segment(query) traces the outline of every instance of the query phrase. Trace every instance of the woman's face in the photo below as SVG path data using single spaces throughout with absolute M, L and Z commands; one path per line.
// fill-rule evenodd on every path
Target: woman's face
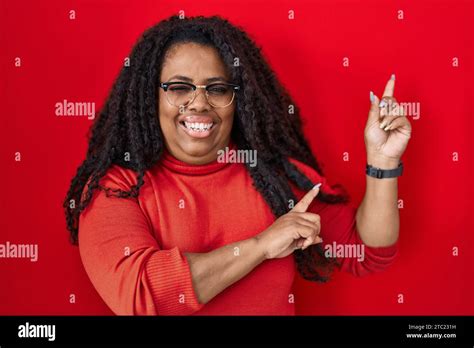
M 182 161 L 192 164 L 204 164 L 214 161 L 217 157 L 217 151 L 227 146 L 229 142 L 232 127 L 235 108 L 235 99 L 228 107 L 215 108 L 208 103 L 204 89 L 197 89 L 194 101 L 181 109 L 169 103 L 163 89 L 159 88 L 158 102 L 159 106 L 159 121 L 165 140 L 166 148 L 173 156 Z M 160 82 L 189 82 L 196 85 L 205 85 L 216 82 L 231 82 L 224 64 L 215 48 L 192 43 L 183 43 L 172 46 L 168 51 L 162 66 Z M 209 130 L 193 130 L 200 123 L 204 123 L 204 129 L 212 125 Z

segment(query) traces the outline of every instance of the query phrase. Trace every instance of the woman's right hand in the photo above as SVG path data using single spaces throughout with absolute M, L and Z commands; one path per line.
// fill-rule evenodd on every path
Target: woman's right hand
M 295 205 L 291 211 L 280 217 L 268 228 L 255 237 L 264 254 L 266 259 L 281 258 L 288 256 L 296 249 L 304 249 L 313 244 L 317 244 L 323 242 L 319 236 L 320 230 L 320 216 L 317 214 L 306 212 L 309 206 L 318 193 L 320 184 L 318 184 L 311 190 Z

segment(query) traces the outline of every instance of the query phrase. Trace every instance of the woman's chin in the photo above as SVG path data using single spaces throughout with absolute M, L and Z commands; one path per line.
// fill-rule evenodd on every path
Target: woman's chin
M 215 148 L 214 144 L 208 141 L 195 141 L 191 142 L 186 142 L 183 144 L 179 144 L 184 156 L 188 158 L 188 161 L 192 161 L 189 163 L 199 164 L 213 161 L 217 156 L 217 151 Z

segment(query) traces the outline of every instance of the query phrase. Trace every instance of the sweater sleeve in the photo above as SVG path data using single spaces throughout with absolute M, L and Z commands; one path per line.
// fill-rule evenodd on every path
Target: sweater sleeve
M 162 250 L 153 235 L 152 229 L 136 198 L 120 198 L 108 195 L 102 190 L 95 190 L 91 201 L 79 217 L 79 248 L 82 261 L 89 278 L 99 294 L 115 314 L 122 315 L 189 315 L 204 307 L 198 301 L 193 288 L 190 269 L 186 258 L 177 247 L 167 250 Z M 99 183 L 103 186 L 113 189 L 129 190 L 136 181 L 134 172 L 113 165 Z
M 338 250 L 346 250 L 353 254 L 348 257 L 348 253 L 346 252 L 343 257 L 337 257 L 341 265 L 341 269 L 350 273 L 356 276 L 363 276 L 372 273 L 384 270 L 393 263 L 396 258 L 398 251 L 398 241 L 392 245 L 384 247 L 370 247 L 364 244 L 360 237 L 359 233 L 356 226 L 356 218 L 357 208 L 350 203 L 328 204 L 315 199 L 307 211 L 320 215 L 321 227 L 320 235 L 323 240 L 323 247 L 325 251 L 331 250 L 333 256 L 338 254 Z M 328 184 L 326 178 L 320 175 L 312 168 L 298 161 L 292 160 L 299 170 L 307 176 L 314 184 L 322 182 L 321 190 L 330 193 L 335 193 Z

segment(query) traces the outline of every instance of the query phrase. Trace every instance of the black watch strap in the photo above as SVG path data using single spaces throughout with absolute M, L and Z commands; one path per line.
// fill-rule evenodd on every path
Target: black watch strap
M 400 160 L 399 166 L 397 168 L 393 169 L 382 169 L 374 167 L 368 164 L 366 166 L 366 174 L 372 177 L 381 179 L 386 178 L 392 178 L 397 177 L 402 175 L 403 169 L 403 164 Z

